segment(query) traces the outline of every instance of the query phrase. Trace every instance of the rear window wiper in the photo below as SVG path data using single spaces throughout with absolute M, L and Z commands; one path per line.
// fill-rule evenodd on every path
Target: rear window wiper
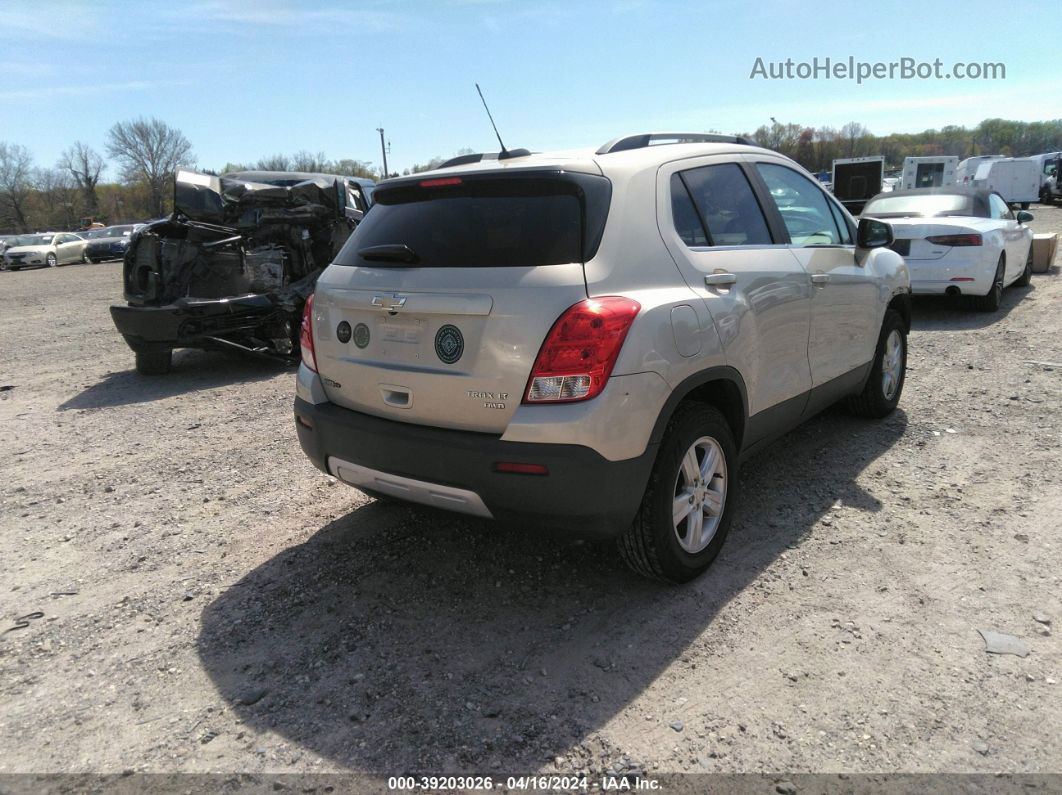
M 358 249 L 358 256 L 368 261 L 381 261 L 400 262 L 410 264 L 418 262 L 419 258 L 415 251 L 405 244 L 384 244 Z

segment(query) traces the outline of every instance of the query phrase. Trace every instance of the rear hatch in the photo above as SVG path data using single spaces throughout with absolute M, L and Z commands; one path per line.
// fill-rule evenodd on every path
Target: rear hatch
M 317 365 L 329 399 L 340 406 L 404 422 L 501 434 L 521 401 L 534 360 L 549 329 L 564 310 L 587 297 L 582 263 L 593 256 L 605 224 L 611 192 L 609 182 L 600 176 L 553 169 L 527 169 L 402 180 L 377 188 L 373 207 L 318 282 L 314 308 L 314 333 Z

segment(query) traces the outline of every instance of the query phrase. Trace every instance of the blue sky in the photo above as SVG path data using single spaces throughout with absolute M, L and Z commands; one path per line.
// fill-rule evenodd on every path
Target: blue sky
M 1062 117 L 1062 77 L 1058 6 L 1048 2 L 817 3 L 794 0 L 728 2 L 469 0 L 328 2 L 188 0 L 184 2 L 71 2 L 0 0 L 0 140 L 27 145 L 40 165 L 49 165 L 77 138 L 102 150 L 107 130 L 116 120 L 155 115 L 186 133 L 203 168 L 301 149 L 380 163 L 378 126 L 386 127 L 392 171 L 464 148 L 497 150 L 473 85 L 480 81 L 507 145 L 539 150 L 599 144 L 619 134 L 654 129 L 751 131 L 771 118 L 816 126 L 861 121 L 878 135 L 955 124 L 973 125 L 986 116 L 1030 120 Z M 851 57 L 867 61 L 922 60 L 1004 62 L 1006 80 L 778 81 L 749 80 L 754 61 Z

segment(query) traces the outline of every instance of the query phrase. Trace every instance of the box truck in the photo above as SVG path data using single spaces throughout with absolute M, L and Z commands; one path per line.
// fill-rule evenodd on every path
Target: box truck
M 956 182 L 962 185 L 969 184 L 973 178 L 979 166 L 986 161 L 993 160 L 1004 159 L 1004 155 L 981 155 L 967 158 L 959 162 L 956 168 Z
M 908 157 L 904 159 L 899 189 L 905 190 L 919 188 L 944 187 L 956 184 L 956 170 L 959 160 L 957 156 L 924 156 L 922 157 Z
M 1062 155 L 1057 160 L 1046 162 L 1043 169 L 1044 177 L 1040 190 L 1040 202 L 1046 204 L 1062 201 Z
M 832 181 L 834 194 L 853 215 L 858 215 L 868 200 L 882 191 L 884 170 L 884 157 L 880 156 L 838 159 L 832 162 Z
M 991 190 L 999 193 L 1007 203 L 1020 205 L 1022 209 L 1027 209 L 1030 203 L 1038 201 L 1040 197 L 1040 167 L 1038 162 L 1030 158 L 1003 158 L 985 160 L 978 165 L 973 177 L 966 184 L 972 187 Z

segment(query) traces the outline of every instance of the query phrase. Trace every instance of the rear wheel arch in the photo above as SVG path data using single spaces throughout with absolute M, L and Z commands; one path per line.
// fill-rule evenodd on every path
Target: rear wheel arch
M 737 449 L 741 451 L 748 413 L 747 390 L 743 379 L 737 370 L 728 366 L 719 366 L 705 369 L 683 380 L 672 392 L 661 411 L 655 424 L 650 440 L 650 444 L 659 444 L 662 440 L 668 424 L 680 405 L 691 402 L 712 405 L 722 413 L 731 429 Z

